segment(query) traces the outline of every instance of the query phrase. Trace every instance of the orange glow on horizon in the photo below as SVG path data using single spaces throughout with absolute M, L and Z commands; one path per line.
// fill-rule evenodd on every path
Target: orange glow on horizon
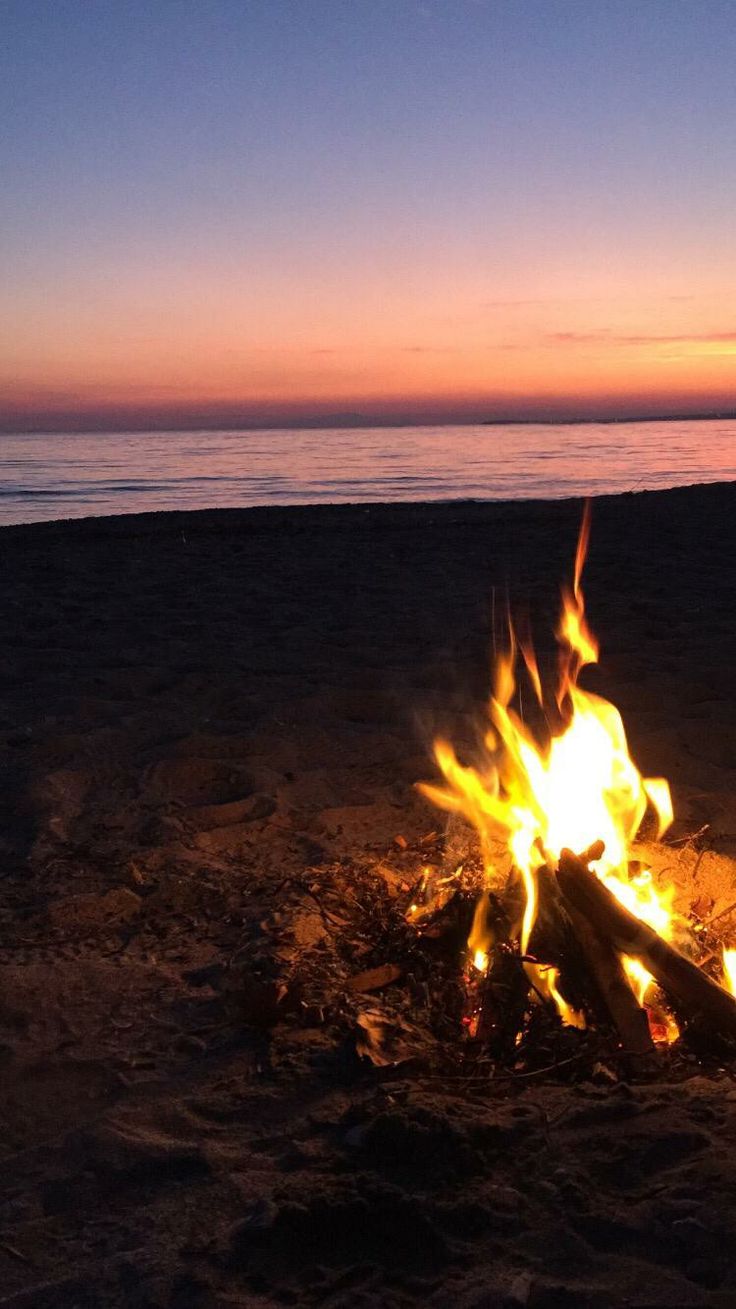
M 680 299 L 660 294 L 627 298 L 608 285 L 578 299 L 552 294 L 536 299 L 483 299 L 467 285 L 451 289 L 442 277 L 419 288 L 363 285 L 357 271 L 344 288 L 334 280 L 305 302 L 304 288 L 264 285 L 246 295 L 243 287 L 203 286 L 195 277 L 182 283 L 159 276 L 147 289 L 137 277 L 106 300 L 86 300 L 72 316 L 55 300 L 21 308 L 1 343 L 0 422 L 6 425 L 46 414 L 172 415 L 176 423 L 188 412 L 217 414 L 240 406 L 253 421 L 274 414 L 308 418 L 311 411 L 354 411 L 381 419 L 382 413 L 475 411 L 476 417 L 608 414 L 726 408 L 736 404 L 736 325 L 730 327 L 728 297 L 711 293 Z
M 252 426 L 271 414 L 296 421 L 346 410 L 432 422 L 507 416 L 575 417 L 736 407 L 736 351 L 733 132 L 736 99 L 730 6 L 674 5 L 563 5 L 553 22 L 546 3 L 276 4 L 153 5 L 131 0 L 131 5 L 15 4 L 0 47 L 1 85 L 13 102 L 3 142 L 2 308 L 0 312 L 0 428 L 96 422 L 220 422 L 220 414 Z

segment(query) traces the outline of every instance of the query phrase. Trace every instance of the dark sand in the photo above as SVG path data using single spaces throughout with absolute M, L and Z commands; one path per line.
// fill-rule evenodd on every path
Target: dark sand
M 351 1034 L 361 1004 L 387 1005 L 403 984 L 374 997 L 345 999 L 344 979 L 365 966 L 390 961 L 372 926 L 423 857 L 416 840 L 443 822 L 411 788 L 430 773 L 429 739 L 438 724 L 467 739 L 487 691 L 494 587 L 498 630 L 505 594 L 530 605 L 543 654 L 574 550 L 580 504 L 337 507 L 168 514 L 2 529 L 2 574 L 0 1071 L 1 1170 L 0 1305 L 39 1309 L 75 1306 L 381 1305 L 680 1306 L 736 1305 L 736 1089 L 730 1073 L 701 1070 L 636 1086 L 538 1081 L 465 1086 L 433 1071 L 432 1057 L 384 1071 L 358 1065 Z M 678 817 L 673 836 L 708 830 L 667 854 L 676 872 L 692 874 L 702 917 L 728 906 L 736 863 L 736 484 L 596 501 L 585 595 L 603 656 L 586 681 L 620 705 L 639 767 L 671 779 Z M 303 993 L 276 1006 L 278 981 L 304 975 Z

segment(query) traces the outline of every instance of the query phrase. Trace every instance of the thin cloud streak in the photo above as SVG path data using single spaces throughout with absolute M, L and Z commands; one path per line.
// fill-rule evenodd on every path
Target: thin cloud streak
M 565 331 L 546 333 L 543 339 L 550 344 L 559 345 L 597 344 L 618 346 L 643 345 L 720 344 L 736 343 L 736 330 L 712 333 L 650 334 L 643 333 L 637 334 L 617 333 L 607 329 L 596 329 L 585 331 Z

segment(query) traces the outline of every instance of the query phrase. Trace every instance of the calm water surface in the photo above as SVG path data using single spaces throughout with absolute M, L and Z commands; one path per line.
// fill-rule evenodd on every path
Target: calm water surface
M 609 424 L 478 426 L 311 430 L 166 432 L 160 433 L 0 435 L 0 520 L 1 524 L 172 509 L 382 501 L 554 498 L 612 493 L 736 479 L 736 420 L 683 421 Z

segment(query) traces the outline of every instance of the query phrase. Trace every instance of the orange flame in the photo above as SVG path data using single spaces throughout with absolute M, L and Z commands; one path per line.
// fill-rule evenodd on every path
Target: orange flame
M 489 885 L 499 882 L 492 848 L 500 837 L 523 881 L 526 901 L 519 935 L 521 953 L 525 955 L 537 913 L 537 872 L 544 863 L 555 868 L 562 847 L 583 851 L 602 839 L 606 851 L 594 867 L 598 876 L 628 909 L 667 938 L 672 936 L 674 890 L 658 892 L 648 869 L 630 878 L 628 852 L 649 806 L 656 812 L 660 837 L 673 819 L 669 786 L 663 778 L 643 778 L 630 756 L 621 715 L 611 703 L 577 686 L 578 675 L 584 666 L 598 661 L 598 644 L 586 624 L 581 579 L 590 532 L 590 513 L 586 505 L 577 547 L 572 589 L 563 590 L 557 638 L 560 646 L 560 669 L 555 699 L 566 715 L 566 724 L 543 745 L 510 705 L 516 689 L 516 640 L 511 630 L 510 650 L 497 659 L 490 713 L 492 728 L 487 734 L 482 768 L 462 766 L 449 742 L 437 740 L 433 751 L 446 785 L 420 784 L 420 790 L 440 808 L 463 815 L 477 830 Z M 564 1022 L 579 1022 L 558 992 L 555 970 L 536 968 L 534 987 L 555 1002 Z M 631 983 L 642 1004 L 652 979 L 637 960 L 625 962 Z M 524 642 L 521 652 L 538 700 L 542 705 L 542 687 L 533 650 Z M 477 958 L 484 959 L 490 943 L 475 936 L 470 945 Z
M 727 989 L 736 997 L 736 949 L 732 948 L 723 948 L 723 962 L 724 982 Z

